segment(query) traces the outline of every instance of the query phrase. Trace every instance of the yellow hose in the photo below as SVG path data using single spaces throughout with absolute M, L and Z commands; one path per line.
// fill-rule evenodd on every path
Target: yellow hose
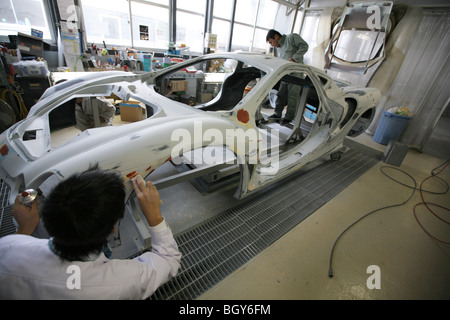
M 19 120 L 26 118 L 28 111 L 21 97 L 18 93 L 13 90 L 9 89 L 6 89 L 2 91 L 1 95 L 1 99 L 7 101 L 11 102 L 9 103 L 13 105 L 15 105 L 10 101 L 9 97 L 10 97 L 8 93 L 10 92 L 16 99 L 16 101 L 19 105 L 19 115 L 20 119 Z

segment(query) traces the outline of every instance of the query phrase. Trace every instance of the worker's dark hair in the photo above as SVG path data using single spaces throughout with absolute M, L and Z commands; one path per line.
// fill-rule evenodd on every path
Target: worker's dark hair
M 266 36 L 266 42 L 270 41 L 268 40 L 270 39 L 274 39 L 275 35 L 279 35 L 277 36 L 282 37 L 281 33 L 273 29 L 269 30 Z
M 52 239 L 52 250 L 63 260 L 74 261 L 85 260 L 91 253 L 99 253 L 107 243 L 107 238 L 111 233 L 117 221 L 123 217 L 125 208 L 125 190 L 123 180 L 119 173 L 99 169 L 97 165 L 93 165 L 86 171 L 74 174 L 57 184 L 44 201 L 40 212 L 44 225 Z

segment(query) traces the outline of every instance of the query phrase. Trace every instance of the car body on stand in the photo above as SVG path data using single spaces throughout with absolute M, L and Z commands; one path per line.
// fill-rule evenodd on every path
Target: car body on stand
M 9 201 L 13 203 L 16 194 L 27 188 L 39 188 L 51 177 L 61 181 L 73 173 L 85 170 L 95 163 L 102 169 L 119 170 L 126 181 L 139 174 L 152 181 L 152 173 L 165 163 L 197 149 L 220 148 L 233 155 L 240 172 L 240 178 L 235 197 L 239 199 L 284 178 L 318 158 L 338 155 L 343 149 L 344 137 L 359 135 L 369 126 L 381 93 L 375 88 L 358 88 L 335 82 L 322 71 L 310 66 L 294 63 L 263 54 L 241 53 L 217 53 L 194 58 L 154 72 L 136 73 L 113 71 L 88 73 L 78 78 L 64 82 L 49 88 L 32 108 L 26 118 L 7 129 L 0 137 L 0 177 L 11 190 Z M 145 107 L 145 119 L 120 125 L 93 128 L 78 133 L 60 145 L 54 143 L 54 135 L 59 129 L 52 125 L 52 115 L 59 108 L 80 97 L 113 97 L 125 103 L 134 99 Z M 303 87 L 298 98 L 299 110 L 293 122 L 287 124 L 268 118 L 272 109 L 263 107 L 270 91 L 277 87 L 281 80 Z M 131 184 L 127 182 L 127 200 L 133 191 Z

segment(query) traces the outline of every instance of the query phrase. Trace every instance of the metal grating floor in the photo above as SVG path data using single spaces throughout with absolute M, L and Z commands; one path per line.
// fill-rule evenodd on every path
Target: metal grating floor
M 195 299 L 269 246 L 349 185 L 379 161 L 382 157 L 382 153 L 347 139 L 345 145 L 351 149 L 345 153 L 339 162 L 328 161 L 311 170 L 296 176 L 287 182 L 260 194 L 187 231 L 181 233 L 175 236 L 176 240 L 183 255 L 179 274 L 173 279 L 158 289 L 150 298 L 154 300 L 186 300 Z
M 284 181 L 244 201 L 240 204 L 188 230 L 175 235 L 176 240 L 183 255 L 180 270 L 177 276 L 157 290 L 150 298 L 154 300 L 192 300 L 205 292 L 265 249 L 340 192 L 380 160 L 384 154 L 347 138 L 345 145 L 350 148 L 342 157 L 340 161 L 331 161 L 325 162 L 308 171 L 293 176 L 288 182 Z M 9 192 L 2 182 L 0 186 L 0 237 L 15 232 L 15 228 L 12 223 L 11 206 L 6 205 Z
M 10 191 L 6 184 L 0 179 L 0 237 L 16 232 L 16 228 L 13 223 L 12 218 L 12 206 L 8 206 L 8 199 Z

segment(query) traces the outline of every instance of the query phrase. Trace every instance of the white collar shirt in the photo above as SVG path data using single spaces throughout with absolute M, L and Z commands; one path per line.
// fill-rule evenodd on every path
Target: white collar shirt
M 152 295 L 158 287 L 176 275 L 180 266 L 181 254 L 170 229 L 164 221 L 157 226 L 150 228 L 152 243 L 152 250 L 132 259 L 109 259 L 102 253 L 92 260 L 88 261 L 63 261 L 49 248 L 48 239 L 38 239 L 31 236 L 21 235 L 10 235 L 0 238 L 0 299 L 144 299 Z

